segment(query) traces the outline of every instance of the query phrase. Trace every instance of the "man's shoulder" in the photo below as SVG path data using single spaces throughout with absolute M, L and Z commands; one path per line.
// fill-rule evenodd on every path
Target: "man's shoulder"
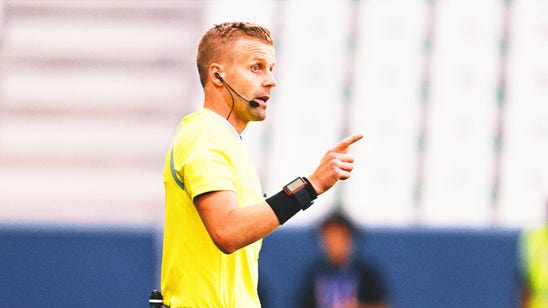
M 196 134 L 201 136 L 214 135 L 213 132 L 217 133 L 219 131 L 225 130 L 225 125 L 222 118 L 218 115 L 213 112 L 206 109 L 201 109 L 185 116 L 182 120 L 180 126 L 178 130 L 178 135 L 196 135 Z
M 222 118 L 217 114 L 214 112 L 210 110 L 205 108 L 202 108 L 184 116 L 183 120 L 183 124 L 195 123 L 208 122 L 221 122 Z
M 207 128 L 208 131 L 215 130 L 225 130 L 230 131 L 230 124 L 220 115 L 206 108 L 203 108 L 196 111 L 185 116 L 180 124 L 185 128 L 191 128 L 200 129 Z

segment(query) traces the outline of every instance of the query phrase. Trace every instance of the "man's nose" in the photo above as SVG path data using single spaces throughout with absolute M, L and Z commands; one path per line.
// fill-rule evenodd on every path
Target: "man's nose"
M 272 72 L 268 72 L 267 75 L 268 75 L 266 79 L 265 80 L 264 85 L 268 87 L 275 87 L 277 84 L 276 78 L 274 76 Z

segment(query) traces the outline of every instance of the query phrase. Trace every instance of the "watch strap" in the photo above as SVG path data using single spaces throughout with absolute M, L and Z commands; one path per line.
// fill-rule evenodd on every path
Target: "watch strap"
M 297 190 L 292 192 L 292 194 L 297 200 L 302 210 L 305 210 L 311 206 L 316 198 L 317 198 L 317 194 L 310 182 L 306 177 L 302 177 L 299 179 L 301 179 L 307 184 Z
M 308 208 L 312 205 L 314 201 L 309 194 L 306 188 L 307 184 L 306 186 L 294 192 L 293 194 L 299 203 L 301 207 L 302 210 L 306 210 Z

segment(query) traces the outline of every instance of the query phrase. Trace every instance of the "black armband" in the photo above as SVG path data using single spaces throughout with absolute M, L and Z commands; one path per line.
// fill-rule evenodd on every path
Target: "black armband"
M 299 177 L 283 187 L 282 191 L 267 199 L 266 202 L 270 205 L 278 219 L 281 226 L 283 224 L 298 212 L 306 209 L 312 205 L 315 198 L 317 198 L 317 194 L 308 179 L 303 177 Z
M 281 226 L 294 215 L 301 210 L 299 203 L 296 198 L 287 195 L 284 191 L 281 191 L 271 197 L 267 198 L 266 201 L 270 206 L 276 215 Z
M 315 200 L 316 199 L 318 195 L 317 193 L 308 179 L 309 178 L 304 177 L 302 178 L 307 184 L 305 187 L 305 188 L 309 195 L 312 200 L 308 207 L 313 204 L 313 200 Z M 306 209 L 305 207 L 303 210 Z

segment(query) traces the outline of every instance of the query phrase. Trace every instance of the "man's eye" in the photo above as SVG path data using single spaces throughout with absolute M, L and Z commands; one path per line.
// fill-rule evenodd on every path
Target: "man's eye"
M 252 71 L 256 72 L 259 71 L 259 66 L 258 65 L 254 65 L 253 67 L 252 65 Z

